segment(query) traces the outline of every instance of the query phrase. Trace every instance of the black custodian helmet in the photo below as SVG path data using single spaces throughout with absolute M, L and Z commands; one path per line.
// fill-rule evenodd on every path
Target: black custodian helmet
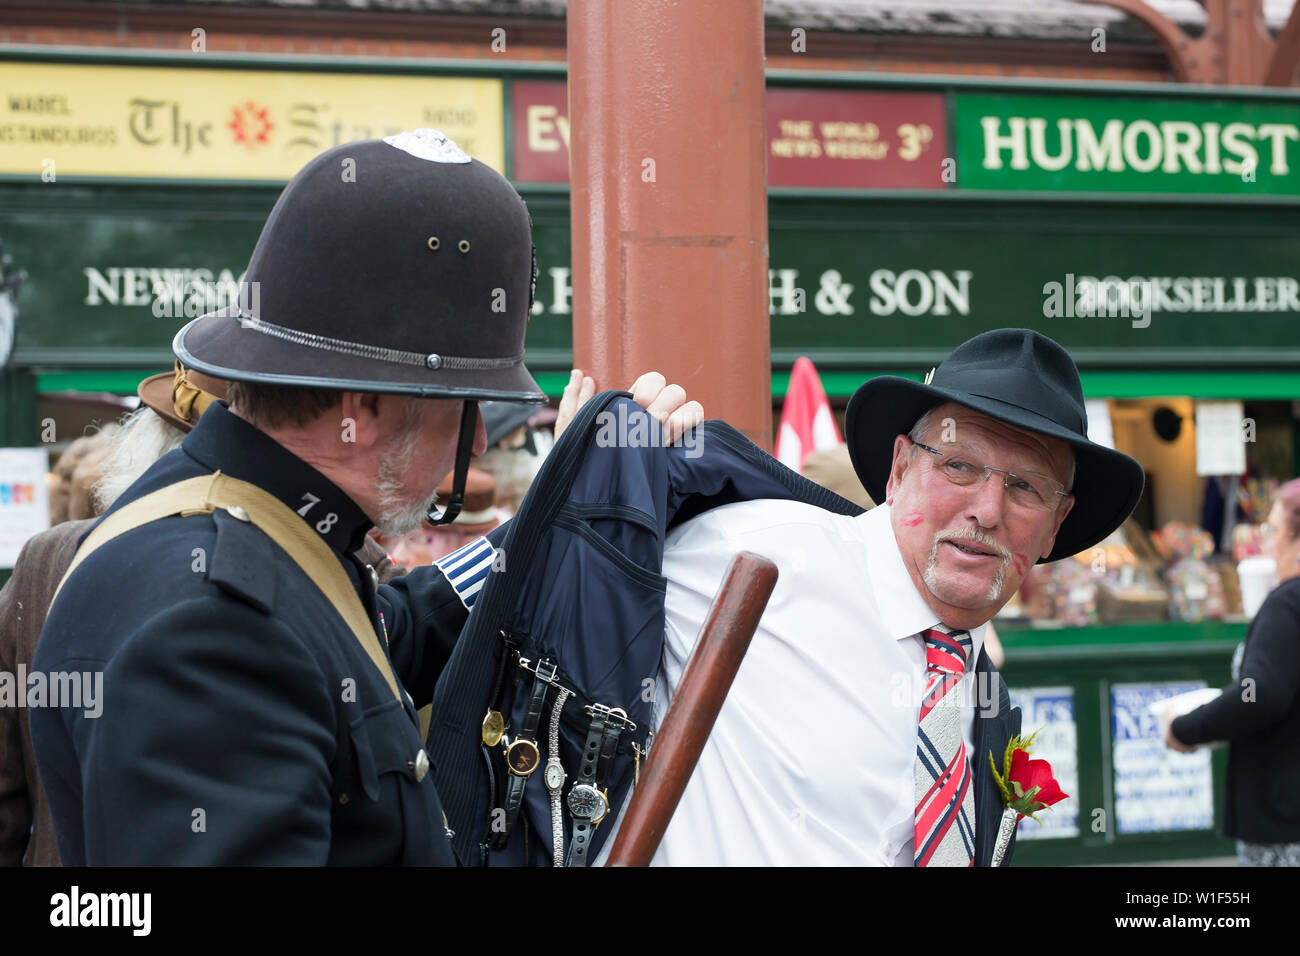
M 240 301 L 188 323 L 174 338 L 173 351 L 185 366 L 228 380 L 441 398 L 542 403 L 547 399 L 523 364 L 524 336 L 535 283 L 535 259 L 529 216 L 522 199 L 506 179 L 433 129 L 417 130 L 338 146 L 315 157 L 286 185 L 264 226 L 240 288 Z
M 315 157 L 286 185 L 263 228 L 239 291 L 239 301 L 188 323 L 174 337 L 173 350 L 184 366 L 227 380 L 464 401 L 452 498 L 444 512 L 430 511 L 430 522 L 447 524 L 459 513 L 478 415 L 477 400 L 544 403 L 547 398 L 523 364 L 525 332 L 535 289 L 536 265 L 530 218 L 522 198 L 502 175 L 467 155 L 439 131 L 426 128 L 338 146 Z

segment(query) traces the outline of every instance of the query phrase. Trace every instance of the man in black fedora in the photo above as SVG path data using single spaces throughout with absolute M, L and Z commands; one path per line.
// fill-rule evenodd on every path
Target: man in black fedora
M 848 502 L 830 508 L 789 480 L 792 500 L 769 497 L 716 506 L 670 530 L 664 546 L 666 637 L 655 702 L 656 724 L 671 701 L 728 558 L 742 549 L 757 552 L 778 563 L 778 584 L 654 862 L 662 864 L 992 865 L 1003 805 L 990 762 L 998 765 L 1022 718 L 982 645 L 986 624 L 1019 588 L 1032 564 L 1065 558 L 1104 539 L 1126 519 L 1139 499 L 1145 478 L 1137 461 L 1089 441 L 1080 379 L 1073 361 L 1057 343 L 1029 329 L 984 332 L 960 346 L 921 383 L 897 377 L 877 377 L 858 389 L 847 408 L 846 437 L 854 468 L 878 508 L 857 515 Z M 1010 862 L 1014 836 L 1008 834 L 1001 861 Z
M 128 489 L 83 540 L 48 614 L 32 668 L 75 690 L 80 679 L 102 675 L 100 713 L 90 713 L 68 692 L 31 713 L 35 750 L 64 864 L 452 864 L 447 828 L 416 721 L 463 625 L 475 568 L 422 568 L 385 586 L 354 554 L 372 525 L 391 535 L 454 519 L 462 504 L 469 459 L 485 445 L 479 400 L 540 403 L 546 399 L 521 360 L 536 271 L 530 220 L 521 198 L 504 178 L 431 129 L 338 146 L 307 163 L 279 196 L 250 260 L 238 302 L 192 321 L 175 336 L 173 350 L 186 367 L 228 381 L 228 404 L 214 401 L 179 448 L 162 458 Z M 670 401 L 638 398 L 664 416 L 699 417 L 661 377 Z M 430 512 L 436 486 L 454 468 L 453 495 L 443 513 Z

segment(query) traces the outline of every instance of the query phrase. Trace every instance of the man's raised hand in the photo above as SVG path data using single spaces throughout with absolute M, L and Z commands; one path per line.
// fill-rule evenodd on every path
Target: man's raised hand
M 643 374 L 628 388 L 636 402 L 648 411 L 664 429 L 666 442 L 672 442 L 703 421 L 704 413 L 699 401 L 687 401 L 685 390 L 679 385 L 669 384 L 661 373 L 651 371 Z M 581 406 L 595 394 L 596 388 L 594 380 L 579 369 L 573 369 L 569 383 L 565 387 L 558 410 L 554 433 L 557 440 Z

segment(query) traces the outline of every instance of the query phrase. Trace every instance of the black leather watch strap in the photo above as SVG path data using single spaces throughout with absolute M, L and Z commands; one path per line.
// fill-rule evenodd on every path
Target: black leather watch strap
M 494 762 L 492 748 L 482 744 L 481 749 L 485 760 L 491 806 L 496 807 L 499 794 L 493 762 Z M 492 815 L 489 813 L 487 826 L 482 840 L 480 844 L 480 865 L 486 866 L 488 861 L 488 855 L 493 842 L 491 830 Z
M 528 780 L 541 763 L 538 742 L 538 732 L 548 690 L 556 672 L 554 662 L 544 659 L 537 662 L 537 670 L 534 674 L 528 706 L 519 736 L 512 741 L 506 751 L 507 779 L 507 792 L 505 808 L 505 830 L 498 834 L 496 844 L 499 849 L 504 847 L 517 821 Z
M 596 774 L 598 787 L 602 789 L 606 787 L 612 770 L 613 762 L 618 750 L 619 739 L 624 726 L 618 721 L 609 721 L 601 746 Z
M 602 715 L 597 713 L 592 716 L 584 746 L 578 773 L 572 788 L 585 787 L 596 788 L 597 774 L 603 743 L 607 736 L 607 727 Z M 572 824 L 569 849 L 566 860 L 566 867 L 585 867 L 587 851 L 595 828 L 595 821 L 591 817 L 574 814 L 571 808 Z

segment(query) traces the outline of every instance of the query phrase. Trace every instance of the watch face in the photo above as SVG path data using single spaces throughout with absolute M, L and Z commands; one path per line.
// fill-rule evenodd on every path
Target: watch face
M 581 784 L 573 787 L 568 795 L 567 802 L 568 807 L 573 816 L 582 819 L 587 819 L 597 822 L 605 815 L 607 807 L 605 798 L 603 794 L 590 785 Z
M 499 711 L 489 710 L 486 714 L 482 724 L 481 737 L 483 744 L 489 747 L 495 747 L 501 740 L 505 729 L 503 716 Z
M 510 772 L 518 776 L 528 776 L 536 769 L 540 761 L 540 753 L 535 743 L 528 740 L 516 740 L 510 746 L 506 754 L 506 763 Z
M 558 761 L 553 760 L 548 762 L 544 772 L 546 786 L 551 790 L 559 790 L 562 786 L 566 776 L 565 772 L 562 766 Z

